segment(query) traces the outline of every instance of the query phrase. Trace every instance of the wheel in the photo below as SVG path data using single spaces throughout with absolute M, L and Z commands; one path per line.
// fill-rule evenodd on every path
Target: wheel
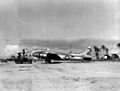
M 105 55 L 100 59 L 104 61 L 105 60 L 111 60 L 112 59 L 109 55 Z M 113 56 L 113 58 L 114 58 L 114 57 Z
M 20 64 L 23 64 L 23 62 L 20 62 Z
M 83 57 L 83 60 L 87 61 L 91 61 L 93 59 L 89 57 Z
M 113 54 L 111 58 L 113 59 L 111 60 L 119 60 L 119 59 L 118 55 L 114 54 Z
M 48 57 L 45 61 L 45 63 L 51 63 L 51 59 L 48 59 Z
M 19 62 L 15 61 L 16 64 L 19 64 Z
M 31 64 L 32 64 L 32 61 L 28 62 Z

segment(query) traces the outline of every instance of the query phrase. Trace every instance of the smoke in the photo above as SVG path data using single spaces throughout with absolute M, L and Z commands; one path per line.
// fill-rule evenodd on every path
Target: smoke
M 4 58 L 8 58 L 12 56 L 12 55 L 16 55 L 21 49 L 19 45 L 13 45 L 10 44 L 6 45 L 6 46 L 1 54 L 1 57 Z

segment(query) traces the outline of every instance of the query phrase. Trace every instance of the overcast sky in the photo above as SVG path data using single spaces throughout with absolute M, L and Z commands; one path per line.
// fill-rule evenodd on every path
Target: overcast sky
M 25 39 L 72 39 L 89 38 L 93 38 L 114 39 L 118 39 L 120 35 L 119 32 L 120 11 L 119 10 L 119 0 L 0 0 L 0 37 L 1 39 L 5 39 L 16 40 L 24 38 Z

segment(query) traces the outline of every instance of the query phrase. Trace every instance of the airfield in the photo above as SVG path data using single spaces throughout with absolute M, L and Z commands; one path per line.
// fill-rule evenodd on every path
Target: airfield
M 56 61 L 51 64 L 45 64 L 44 61 L 39 61 L 41 62 L 36 61 L 38 62 L 31 64 L 16 64 L 13 62 L 4 63 L 0 63 L 0 91 L 120 91 L 120 62 L 112 62 L 108 61 L 98 62 L 99 61 L 93 62 L 85 63 L 66 61 L 62 62 Z

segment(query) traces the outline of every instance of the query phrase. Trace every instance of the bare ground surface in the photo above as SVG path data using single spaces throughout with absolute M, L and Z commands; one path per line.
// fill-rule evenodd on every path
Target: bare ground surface
M 101 62 L 83 63 L 68 63 L 50 64 L 46 64 L 39 62 L 31 64 L 16 64 L 13 62 L 10 62 L 6 63 L 0 63 L 0 91 L 120 91 L 120 62 Z

